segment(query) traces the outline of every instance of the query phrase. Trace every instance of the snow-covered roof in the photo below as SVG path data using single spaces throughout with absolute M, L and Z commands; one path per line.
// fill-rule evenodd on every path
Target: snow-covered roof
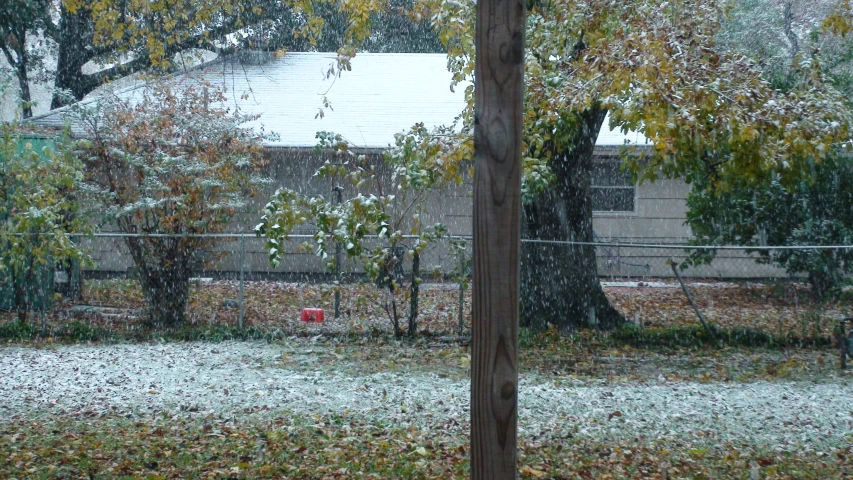
M 596 147 L 611 147 L 628 145 L 639 146 L 649 145 L 649 141 L 641 132 L 631 131 L 627 133 L 623 133 L 620 128 L 611 129 L 609 125 L 609 113 L 604 121 L 596 142 Z
M 337 56 L 333 53 L 289 53 L 278 58 L 270 57 L 257 62 L 218 61 L 203 70 L 205 80 L 223 87 L 229 100 L 243 113 L 260 115 L 259 119 L 247 124 L 278 134 L 279 139 L 266 143 L 270 147 L 312 147 L 317 144 L 316 135 L 317 131 L 331 131 L 342 135 L 354 145 L 364 148 L 384 148 L 394 141 L 394 135 L 421 122 L 427 126 L 450 125 L 463 109 L 465 84 L 450 90 L 451 75 L 447 68 L 447 57 L 443 54 L 360 53 L 351 61 L 352 69 L 337 77 L 326 77 Z M 632 144 L 643 144 L 644 138 L 639 134 L 624 135 L 619 130 L 611 131 L 605 121 L 597 145 L 608 146 L 624 145 L 626 139 Z M 31 119 L 36 125 L 62 127 L 67 117 L 67 110 L 60 109 Z M 141 84 L 116 92 L 121 97 L 129 99 L 138 93 Z M 323 108 L 323 116 L 318 115 L 326 98 L 331 108 Z M 198 70 L 174 77 L 200 75 Z
M 384 148 L 394 141 L 394 135 L 420 122 L 428 126 L 450 124 L 461 111 L 464 104 L 464 86 L 451 91 L 446 54 L 379 54 L 361 53 L 351 60 L 353 70 L 344 72 L 341 76 L 327 78 L 326 74 L 336 58 L 336 54 L 318 53 L 291 53 L 265 64 L 242 66 L 233 62 L 223 62 L 218 72 L 208 75 L 208 80 L 220 83 L 237 95 L 245 94 L 249 97 L 238 102 L 242 112 L 262 115 L 255 123 L 281 136 L 268 146 L 312 147 L 317 144 L 316 135 L 317 131 L 332 131 L 342 135 L 356 146 L 367 148 Z M 331 107 L 323 110 L 323 117 L 317 117 L 326 97 Z

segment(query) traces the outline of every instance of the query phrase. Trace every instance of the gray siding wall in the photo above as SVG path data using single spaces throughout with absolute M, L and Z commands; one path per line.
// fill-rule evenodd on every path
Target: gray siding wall
M 686 213 L 686 199 L 690 186 L 681 180 L 659 179 L 654 182 L 643 182 L 635 187 L 635 213 L 594 213 L 593 228 L 601 241 L 612 241 L 642 243 L 682 243 L 691 237 L 690 228 L 685 225 Z
M 680 180 L 660 179 L 654 182 L 645 182 L 636 186 L 635 211 L 630 213 L 594 213 L 593 226 L 599 241 L 619 243 L 684 244 L 692 236 L 689 227 L 685 225 L 686 199 L 690 186 Z M 228 232 L 252 232 L 270 195 L 279 187 L 285 187 L 307 194 L 320 194 L 331 199 L 333 184 L 331 180 L 314 176 L 314 172 L 329 158 L 301 149 L 283 149 L 270 151 L 268 172 L 272 182 L 236 216 Z M 684 259 L 683 250 L 624 247 L 598 248 L 599 271 L 602 276 L 638 276 L 669 277 L 673 274 L 666 262 L 671 258 Z M 472 187 L 470 183 L 447 188 L 431 196 L 420 213 L 423 224 L 442 222 L 453 235 L 471 236 L 472 232 Z M 282 265 L 276 269 L 270 265 L 263 239 L 247 238 L 243 240 L 245 270 L 250 274 L 291 273 L 306 273 L 317 274 L 326 272 L 324 261 L 311 251 L 300 251 L 299 246 L 308 239 L 292 238 Z M 685 276 L 738 278 L 785 277 L 785 272 L 769 266 L 757 265 L 741 251 L 722 251 L 712 265 L 688 269 Z M 121 239 L 97 238 L 83 241 L 96 261 L 95 270 L 124 272 L 133 266 Z M 221 254 L 210 270 L 235 274 L 240 270 L 241 241 L 237 240 L 221 240 L 217 247 Z M 437 245 L 426 252 L 422 260 L 422 269 L 449 271 L 457 260 L 445 246 Z M 358 267 L 351 263 L 344 263 L 345 270 L 359 272 Z M 312 229 L 308 228 L 294 233 L 310 235 Z M 353 190 L 345 187 L 345 194 Z

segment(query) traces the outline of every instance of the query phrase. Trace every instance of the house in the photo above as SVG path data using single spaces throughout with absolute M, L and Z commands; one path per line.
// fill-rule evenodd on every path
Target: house
M 369 155 L 379 153 L 395 140 L 393 135 L 421 122 L 428 126 L 451 124 L 464 105 L 464 85 L 450 90 L 451 76 L 446 67 L 447 60 L 444 54 L 379 54 L 361 53 L 352 60 L 352 70 L 337 76 L 328 73 L 336 58 L 333 53 L 290 53 L 280 57 L 263 53 L 220 59 L 201 68 L 175 76 L 176 81 L 190 81 L 201 76 L 207 81 L 223 87 L 234 107 L 245 113 L 261 115 L 250 126 L 278 134 L 278 138 L 265 144 L 271 160 L 270 174 L 275 184 L 306 192 L 325 193 L 332 188 L 312 175 L 325 158 L 314 151 L 317 131 L 330 131 L 340 134 Z M 647 142 L 641 134 L 610 129 L 605 121 L 596 144 L 593 180 L 594 229 L 599 240 L 609 242 L 668 244 L 682 244 L 690 238 L 690 230 L 685 224 L 686 198 L 690 186 L 679 180 L 661 180 L 636 185 L 619 168 L 619 151 L 626 143 L 642 149 Z M 470 185 L 464 185 L 434 199 L 429 221 L 442 221 L 454 235 L 471 235 L 471 210 Z M 664 263 L 651 270 L 635 251 L 624 260 L 616 247 L 600 251 L 602 274 L 615 273 L 634 275 L 666 275 L 668 270 Z M 125 270 L 130 264 L 126 257 L 115 255 L 118 244 L 99 239 L 94 251 L 102 270 Z M 251 271 L 271 271 L 261 240 L 251 239 L 247 241 L 246 256 Z M 283 268 L 293 271 L 323 271 L 322 263 L 310 254 L 295 254 Z M 60 127 L 72 118 L 67 107 L 34 117 L 31 122 L 41 126 Z M 232 231 L 250 232 L 265 199 L 236 220 Z M 116 92 L 121 98 L 132 99 L 146 85 L 142 82 Z M 433 261 L 445 264 L 450 260 L 439 251 Z M 221 269 L 238 268 L 232 260 L 221 265 Z M 97 96 L 82 103 L 98 102 Z

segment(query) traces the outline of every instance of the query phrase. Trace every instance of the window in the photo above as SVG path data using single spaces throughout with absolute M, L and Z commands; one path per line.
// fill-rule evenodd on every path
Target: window
M 592 171 L 591 186 L 593 212 L 628 212 L 633 213 L 635 209 L 635 187 L 631 180 L 631 173 L 620 171 L 621 161 L 617 158 L 594 159 Z

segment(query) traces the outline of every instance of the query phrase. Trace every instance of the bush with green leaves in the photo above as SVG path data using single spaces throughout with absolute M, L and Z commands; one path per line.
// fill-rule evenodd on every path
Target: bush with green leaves
M 20 321 L 27 321 L 28 312 L 38 306 L 44 309 L 52 294 L 51 275 L 56 264 L 74 261 L 89 261 L 87 257 L 74 240 L 74 236 L 91 231 L 86 218 L 82 215 L 84 192 L 82 164 L 74 154 L 71 142 L 64 136 L 58 139 L 44 138 L 21 132 L 15 124 L 0 124 L 0 281 L 12 294 L 12 304 Z
M 731 183 L 724 188 L 714 187 L 710 177 L 698 178 L 688 198 L 687 222 L 695 235 L 694 245 L 741 245 L 758 254 L 757 262 L 773 264 L 785 269 L 791 274 L 806 274 L 811 287 L 814 299 L 819 301 L 834 297 L 839 293 L 847 275 L 853 271 L 853 248 L 841 249 L 775 249 L 763 247 L 784 246 L 853 246 L 853 158 L 836 152 L 820 163 L 812 162 L 809 174 L 792 183 L 784 182 L 778 174 L 768 174 L 758 182 L 747 180 L 737 183 Z M 712 250 L 694 250 L 691 254 L 688 264 L 709 263 L 717 253 Z

